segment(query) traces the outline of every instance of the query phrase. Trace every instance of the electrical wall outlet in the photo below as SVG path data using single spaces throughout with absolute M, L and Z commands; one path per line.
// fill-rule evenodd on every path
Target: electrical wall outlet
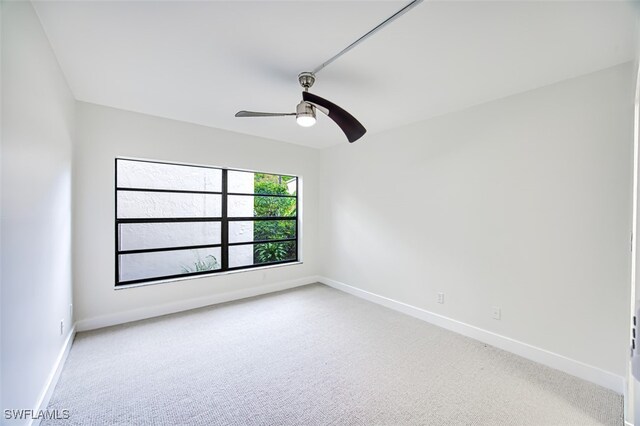
M 63 335 L 64 333 L 64 320 L 62 320 L 64 319 L 60 320 L 60 335 Z
M 437 303 L 442 304 L 444 304 L 444 293 L 438 293 L 437 296 Z
M 501 308 L 499 307 L 494 307 L 496 306 L 492 307 L 492 318 L 498 320 L 502 319 L 501 318 Z
M 70 304 L 69 307 L 69 312 L 70 318 L 73 324 L 73 304 Z

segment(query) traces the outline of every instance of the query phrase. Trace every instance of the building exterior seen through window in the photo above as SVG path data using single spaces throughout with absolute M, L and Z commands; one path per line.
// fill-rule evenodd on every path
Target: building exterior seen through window
M 116 274 L 115 285 L 119 286 L 251 268 L 267 265 L 296 262 L 298 258 L 298 178 L 294 176 L 235 170 L 211 167 L 126 159 L 116 159 Z

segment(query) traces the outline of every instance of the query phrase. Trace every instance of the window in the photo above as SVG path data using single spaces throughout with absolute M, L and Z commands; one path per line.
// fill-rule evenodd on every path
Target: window
M 298 180 L 296 176 L 281 175 L 208 167 L 116 158 L 116 286 L 208 274 L 298 261 Z

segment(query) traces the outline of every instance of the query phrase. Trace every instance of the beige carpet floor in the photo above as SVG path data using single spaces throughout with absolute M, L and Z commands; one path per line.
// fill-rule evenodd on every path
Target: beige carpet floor
M 611 391 L 487 345 L 319 284 L 168 316 L 78 334 L 48 408 L 71 411 L 67 421 L 44 421 L 45 425 L 427 425 L 622 425 L 622 397 Z

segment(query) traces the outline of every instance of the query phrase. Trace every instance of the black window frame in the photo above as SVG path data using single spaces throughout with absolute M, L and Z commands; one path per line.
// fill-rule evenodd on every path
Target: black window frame
M 300 177 L 296 175 L 228 168 L 153 160 L 148 160 L 120 157 L 116 157 L 114 164 L 114 185 L 115 251 L 115 287 L 125 287 L 133 285 L 180 280 L 195 277 L 220 274 L 227 272 L 253 269 L 299 262 L 300 241 L 299 236 L 299 201 Z M 144 218 L 118 218 L 118 195 L 120 191 L 160 192 L 165 193 L 212 194 L 221 195 L 221 217 Z M 212 169 L 221 170 L 221 191 L 187 190 L 129 187 L 118 187 L 118 160 Z M 186 223 L 189 222 L 221 222 L 220 244 L 212 244 L 126 250 L 120 250 L 120 234 L 119 229 L 121 224 L 136 223 Z M 130 254 L 209 248 L 221 248 L 221 260 L 219 269 L 153 277 L 148 278 L 120 281 L 120 256 Z M 295 215 L 283 217 L 229 217 L 227 209 L 227 196 L 238 196 L 295 198 L 296 204 Z M 229 171 L 259 173 L 280 176 L 293 176 L 296 181 L 296 195 L 246 193 L 228 192 L 228 184 L 227 179 Z M 228 266 L 228 257 L 229 247 L 235 246 L 293 241 L 295 245 L 295 259 L 231 267 Z M 295 221 L 295 237 L 291 238 L 229 243 L 229 223 L 247 221 Z

